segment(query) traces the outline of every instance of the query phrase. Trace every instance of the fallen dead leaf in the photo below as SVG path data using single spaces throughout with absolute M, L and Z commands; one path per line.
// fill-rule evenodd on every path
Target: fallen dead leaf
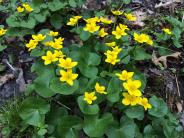
M 0 76 L 0 87 L 10 80 L 14 79 L 14 75 L 12 74 L 5 74 L 4 76 Z
M 155 65 L 159 66 L 163 66 L 162 65 L 166 68 L 167 68 L 167 58 L 169 57 L 177 59 L 180 57 L 181 57 L 181 52 L 176 52 L 172 54 L 164 56 L 162 56 L 158 58 L 155 53 L 154 51 L 152 54 L 152 61 Z
M 16 82 L 19 86 L 19 90 L 20 92 L 24 92 L 26 88 L 26 85 L 25 80 L 23 74 L 23 70 L 20 68 L 16 69 L 19 71 L 18 78 L 17 76 Z
M 179 102 L 176 103 L 176 104 L 178 111 L 178 112 L 182 112 L 183 108 L 181 103 Z
M 132 23 L 133 25 L 137 25 L 142 27 L 146 24 L 143 22 L 146 18 L 147 17 L 147 13 L 140 10 L 136 11 L 133 12 L 133 13 L 136 17 L 137 18 L 135 22 L 134 20 Z

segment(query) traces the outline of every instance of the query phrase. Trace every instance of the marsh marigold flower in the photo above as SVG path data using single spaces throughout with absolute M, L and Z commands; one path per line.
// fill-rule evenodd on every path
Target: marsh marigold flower
M 64 58 L 65 56 L 62 51 L 54 50 L 54 54 L 56 58 Z
M 116 73 L 116 76 L 118 76 L 120 80 L 125 81 L 131 79 L 133 76 L 134 72 L 128 72 L 125 70 L 124 70 L 120 73 L 122 74 Z
M 4 35 L 5 35 L 5 34 L 7 30 L 3 28 L 0 28 L 0 37 Z
M 73 82 L 78 76 L 78 74 L 76 74 L 72 73 L 72 70 L 70 69 L 66 71 L 62 70 L 60 70 L 60 76 L 61 74 L 60 81 L 65 82 L 71 86 L 73 86 Z
M 33 9 L 29 4 L 25 3 L 21 6 L 23 6 L 27 12 L 32 12 L 33 10 Z
M 39 42 L 44 40 L 46 36 L 41 34 L 37 34 L 39 35 L 32 35 L 32 37 L 34 40 Z
M 106 46 L 112 47 L 116 46 L 116 42 L 109 42 L 104 44 L 108 45 Z
M 100 17 L 100 21 L 105 24 L 110 24 L 114 22 L 111 20 L 111 19 Z
M 91 103 L 97 99 L 96 95 L 95 97 L 95 92 L 85 92 L 84 97 L 84 101 L 85 101 L 89 104 L 93 104 Z
M 106 33 L 103 27 L 102 30 L 101 28 L 98 34 L 100 37 L 104 37 L 109 34 L 107 32 Z
M 144 33 L 140 34 L 134 33 L 134 40 L 140 43 L 146 43 L 150 45 L 154 44 L 153 43 L 153 42 L 147 34 L 142 34 Z
M 107 94 L 107 92 L 105 92 L 105 86 L 102 86 L 98 83 L 96 83 L 95 86 L 96 93 L 97 92 L 101 94 Z
M 17 9 L 18 12 L 20 13 L 24 12 L 24 8 L 23 8 L 20 6 L 18 6 Z
M 101 20 L 97 17 L 92 17 L 94 18 L 83 19 L 85 20 L 87 24 L 96 24 L 96 22 L 100 22 Z
M 118 16 L 123 14 L 123 12 L 119 10 L 113 10 L 111 11 L 114 15 L 118 15 Z
M 162 29 L 166 34 L 171 35 L 172 34 L 171 30 L 168 28 L 164 28 Z
M 140 90 L 139 89 L 141 86 L 141 81 L 139 80 L 133 80 L 129 79 L 128 81 L 123 83 L 123 86 L 125 90 L 127 90 L 130 95 L 139 96 L 143 95 L 142 94 Z
M 51 51 L 47 51 L 46 55 L 44 56 L 42 56 L 43 61 L 44 59 L 44 64 L 47 65 L 52 63 L 53 62 L 57 61 L 58 59 L 55 54 L 54 55 Z
M 68 23 L 66 24 L 69 26 L 73 26 L 77 24 L 78 20 L 82 18 L 82 16 L 75 16 L 71 18 L 70 18 Z
M 28 49 L 28 51 L 30 51 L 34 49 L 35 49 L 38 44 L 38 41 L 36 41 L 32 39 L 29 41 L 30 42 L 26 44 L 26 46 Z
M 129 29 L 126 25 L 120 24 L 117 26 L 116 25 L 116 30 L 111 32 L 113 33 L 112 34 L 116 37 L 114 38 L 119 39 L 123 36 L 127 35 L 127 32 L 126 34 L 125 30 L 129 30 Z
M 59 33 L 58 32 L 50 31 L 49 34 L 50 36 L 55 37 L 59 35 Z
M 74 67 L 79 63 L 75 62 L 72 62 L 72 59 L 71 58 L 67 58 L 65 59 L 61 58 L 60 60 L 59 58 L 59 62 L 58 66 L 63 68 L 66 69 L 70 69 Z
M 150 105 L 147 98 L 139 98 L 138 104 L 144 107 L 145 110 L 150 109 L 152 108 L 151 103 Z
M 124 99 L 123 97 L 122 104 L 126 105 L 130 105 L 133 106 L 137 105 L 137 104 L 139 101 L 139 97 L 135 96 L 136 95 L 131 95 L 128 93 L 123 93 Z
M 87 23 L 85 27 L 84 26 L 84 31 L 89 31 L 87 32 L 93 33 L 99 30 L 100 28 L 100 26 L 98 26 L 94 23 Z
M 135 16 L 130 13 L 126 14 L 127 13 L 124 14 L 126 18 L 130 21 L 135 21 L 137 19 L 136 16 Z

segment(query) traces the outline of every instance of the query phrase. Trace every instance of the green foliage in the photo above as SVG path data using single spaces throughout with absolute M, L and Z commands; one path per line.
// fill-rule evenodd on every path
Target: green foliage
M 120 5 L 126 7 L 132 0 L 128 0 L 112 1 L 110 7 L 104 10 L 86 11 L 83 7 L 85 0 L 50 0 L 46 2 L 42 0 L 33 0 L 29 5 L 33 8 L 33 12 L 17 12 L 17 8 L 22 2 L 18 3 L 14 0 L 6 4 L 4 2 L 0 7 L 0 11 L 5 11 L 9 15 L 6 19 L 7 26 L 0 25 L 0 27 L 8 29 L 6 33 L 0 36 L 0 52 L 9 47 L 8 38 L 16 38 L 28 48 L 31 39 L 38 44 L 30 50 L 30 56 L 34 58 L 34 62 L 32 65 L 31 70 L 36 76 L 32 83 L 27 86 L 26 95 L 24 101 L 16 102 L 8 108 L 3 106 L 0 115 L 0 125 L 3 127 L 1 131 L 4 137 L 10 137 L 14 136 L 21 137 L 28 136 L 38 138 L 46 137 L 51 138 L 68 138 L 91 137 L 101 138 L 105 137 L 112 138 L 182 138 L 182 129 L 176 117 L 169 110 L 167 105 L 162 99 L 155 96 L 145 98 L 144 92 L 146 87 L 146 75 L 140 72 L 137 65 L 146 61 L 151 61 L 153 51 L 158 51 L 158 54 L 163 55 L 173 52 L 170 48 L 174 47 L 178 49 L 182 47 L 183 41 L 184 24 L 178 19 L 173 17 L 168 17 L 161 19 L 154 19 L 155 26 L 151 30 L 146 28 L 141 30 L 137 27 L 133 26 L 131 21 L 125 18 L 124 14 L 120 17 L 111 13 L 109 9 L 116 10 Z M 113 24 L 106 24 L 101 21 L 103 19 L 97 20 L 95 26 L 91 20 L 90 22 L 93 26 L 89 27 L 85 26 L 85 18 L 96 17 L 109 17 L 115 20 Z M 119 39 L 111 32 L 116 30 L 119 23 L 125 24 L 130 28 L 126 31 L 127 35 Z M 105 32 L 109 32 L 107 36 L 101 38 L 100 31 L 91 32 L 84 30 L 84 27 L 93 30 L 96 26 L 103 27 Z M 67 25 L 68 22 L 80 15 L 83 15 L 74 26 Z M 162 22 L 167 23 L 172 33 L 170 35 L 164 32 Z M 48 51 L 52 53 L 58 52 L 62 52 L 64 58 L 60 54 L 60 57 L 47 57 Z M 129 99 L 122 93 L 127 93 L 131 96 L 136 96 L 136 106 L 128 103 L 134 101 L 133 97 Z M 71 58 L 72 62 L 77 64 L 73 67 L 67 67 L 72 64 L 65 63 L 62 59 Z M 78 77 L 71 82 L 63 81 L 63 76 L 67 79 L 70 78 L 74 73 Z M 43 35 L 44 40 L 36 40 L 32 35 Z M 129 72 L 124 76 L 118 77 L 117 72 L 119 73 L 125 70 Z M 143 34 L 143 38 L 135 39 L 134 33 Z M 117 46 L 111 47 L 106 45 L 110 42 L 115 42 Z M 61 71 L 67 72 L 72 71 L 72 75 L 62 75 Z M 126 84 L 130 80 L 135 81 L 132 87 Z M 59 34 L 58 36 L 51 36 L 51 30 Z M 137 92 L 141 92 L 142 96 L 132 95 Z M 112 62 L 114 57 L 118 60 L 114 65 Z M 145 103 L 140 101 L 144 98 L 149 100 Z M 43 62 L 47 60 L 52 60 L 50 63 Z M 58 42 L 59 37 L 64 40 Z M 134 76 L 129 77 L 132 71 Z M 126 9 L 125 12 L 128 13 L 131 11 Z M 55 47 L 59 44 L 62 48 Z M 108 56 L 113 58 L 108 61 Z M 97 83 L 100 85 L 98 89 Z M 50 43 L 47 46 L 46 42 Z

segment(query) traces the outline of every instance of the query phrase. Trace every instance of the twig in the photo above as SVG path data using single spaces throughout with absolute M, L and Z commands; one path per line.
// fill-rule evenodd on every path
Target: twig
M 7 59 L 5 59 L 1 60 L 13 71 L 16 72 L 17 70 L 9 63 Z
M 160 3 L 155 5 L 155 8 L 165 7 L 172 4 L 174 2 L 170 1 L 163 4 L 161 1 Z
M 175 77 L 177 88 L 178 96 L 181 97 L 179 86 L 178 81 L 176 74 L 175 73 Z
M 72 109 L 68 107 L 62 103 L 54 99 L 52 99 L 52 100 L 61 106 L 69 110 L 70 110 Z

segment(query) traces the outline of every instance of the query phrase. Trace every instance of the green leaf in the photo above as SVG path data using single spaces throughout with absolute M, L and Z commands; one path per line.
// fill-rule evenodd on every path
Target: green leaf
M 22 119 L 27 123 L 34 126 L 38 126 L 43 123 L 44 119 L 44 115 L 49 111 L 50 107 L 50 106 L 45 100 L 38 98 L 34 97 L 30 97 L 26 99 L 25 99 L 20 107 L 19 114 Z
M 131 1 L 132 0 L 122 0 L 124 4 L 129 4 Z
M 8 47 L 5 45 L 1 45 L 0 43 L 0 51 L 2 51 Z
M 80 34 L 80 36 L 81 40 L 85 41 L 89 39 L 91 35 L 89 32 L 82 30 Z
M 118 78 L 112 78 L 109 83 L 108 85 L 107 92 L 107 99 L 111 102 L 113 103 L 119 101 L 120 97 L 120 95 L 121 87 L 122 87 L 120 82 Z
M 150 98 L 149 101 L 149 102 L 152 106 L 153 107 L 149 110 L 149 114 L 156 117 L 161 117 L 165 116 L 168 112 L 168 108 L 166 103 L 161 99 L 156 97 L 157 96 L 154 96 Z
M 138 47 L 136 49 L 135 47 L 134 54 L 134 59 L 137 60 L 144 60 L 151 59 L 151 55 L 147 53 L 146 52 L 144 48 Z
M 95 53 L 89 53 L 88 63 L 89 67 L 90 65 L 95 66 L 99 65 L 101 61 L 101 60 L 100 56 Z
M 55 93 L 51 90 L 49 86 L 50 82 L 55 76 L 54 67 L 51 65 L 43 65 L 43 63 L 38 61 L 34 63 L 31 69 L 36 72 L 38 76 L 37 77 L 34 81 L 34 83 L 33 81 L 34 87 L 36 92 L 43 97 L 48 98 L 46 97 L 50 97 L 56 94 L 57 93 Z
M 36 14 L 35 12 L 34 16 L 37 21 L 41 23 L 45 22 L 47 18 L 50 14 L 48 10 L 47 9 L 43 9 L 38 13 Z
M 63 19 L 61 15 L 59 14 L 53 14 L 50 19 L 50 21 L 51 25 L 57 29 L 60 29 L 62 25 L 62 19 Z
M 58 123 L 57 131 L 58 135 L 58 137 L 63 138 L 78 138 L 79 136 L 78 134 L 79 130 L 83 129 L 82 128 L 81 123 L 82 125 L 82 119 L 76 116 L 73 116 L 69 115 L 67 116 L 62 116 L 59 122 Z
M 39 48 L 36 48 L 32 50 L 30 54 L 31 56 L 35 57 L 39 57 L 44 55 L 45 53 L 45 51 L 44 50 Z
M 151 125 L 147 125 L 144 129 L 144 138 L 157 138 L 158 136 L 155 132 L 152 126 Z
M 94 104 L 90 105 L 86 103 L 87 102 L 82 99 L 85 97 L 81 96 L 77 98 L 79 99 L 77 101 L 80 109 L 82 113 L 86 114 L 87 115 L 94 115 L 98 113 L 99 111 L 99 106 L 96 104 Z
M 69 0 L 69 4 L 70 6 L 75 8 L 77 5 L 78 4 L 74 1 L 76 0 Z
M 98 118 L 98 116 L 85 116 L 84 120 L 84 124 L 83 129 L 86 134 L 90 137 L 102 137 L 109 127 L 112 122 L 113 122 L 113 118 L 112 114 L 108 113 L 104 114 L 101 118 Z
M 129 117 L 123 116 L 121 119 L 121 123 L 120 128 L 111 127 L 107 132 L 107 134 L 108 138 L 135 138 L 136 136 L 136 125 L 133 120 L 128 118 Z
M 49 1 L 48 6 L 51 11 L 55 11 L 63 9 L 67 4 L 66 2 L 62 2 L 59 0 L 54 0 L 50 2 Z
M 39 7 L 43 2 L 43 0 L 32 0 L 33 7 Z
M 50 89 L 56 93 L 57 93 L 65 95 L 71 95 L 72 94 L 78 89 L 79 85 L 77 80 L 75 80 L 73 86 L 71 86 L 66 83 L 60 81 L 59 78 L 54 78 L 50 83 Z
M 125 111 L 125 113 L 129 118 L 134 119 L 142 120 L 144 117 L 144 111 L 143 107 L 139 106 L 134 106 L 127 108 Z

